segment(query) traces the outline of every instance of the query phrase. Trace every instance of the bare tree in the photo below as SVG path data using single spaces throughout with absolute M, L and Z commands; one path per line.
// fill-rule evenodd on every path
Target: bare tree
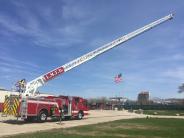
M 182 85 L 178 87 L 179 91 L 178 89 L 178 93 L 183 93 L 184 91 L 184 83 L 182 83 Z

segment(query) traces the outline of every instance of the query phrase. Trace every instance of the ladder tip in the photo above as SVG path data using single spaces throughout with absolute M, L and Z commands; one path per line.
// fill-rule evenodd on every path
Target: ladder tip
M 173 11 L 170 15 L 171 18 L 173 18 L 175 14 Z

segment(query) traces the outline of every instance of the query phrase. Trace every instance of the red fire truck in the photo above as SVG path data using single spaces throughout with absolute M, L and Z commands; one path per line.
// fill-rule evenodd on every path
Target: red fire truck
M 61 117 L 62 119 L 69 118 L 73 118 L 82 119 L 84 115 L 87 115 L 88 113 L 87 102 L 88 101 L 80 97 L 70 96 L 57 96 L 59 97 L 50 96 L 48 97 L 30 98 L 24 99 L 21 106 L 20 104 L 20 107 L 19 112 L 21 113 L 21 117 L 24 118 L 29 121 L 30 120 L 36 119 L 39 121 L 46 121 L 47 119 L 47 117 Z
M 80 97 L 74 96 L 47 96 L 41 97 L 43 96 L 35 97 L 22 97 L 22 98 L 16 95 L 9 95 L 11 96 L 5 98 L 4 106 L 4 110 L 7 114 L 11 114 L 24 119 L 27 121 L 31 121 L 36 120 L 40 122 L 46 121 L 48 116 L 49 117 L 60 117 L 61 119 L 70 118 L 82 119 L 84 116 L 88 114 L 87 100 Z
M 63 65 L 47 73 L 42 75 L 31 81 L 25 84 L 25 80 L 20 81 L 20 86 L 21 98 L 17 98 L 12 96 L 7 96 L 3 105 L 4 106 L 3 113 L 8 114 L 13 114 L 18 116 L 20 115 L 22 119 L 26 119 L 29 120 L 33 118 L 38 117 L 39 118 L 37 119 L 42 121 L 46 120 L 48 116 L 59 116 L 63 117 L 67 116 L 72 117 L 76 117 L 80 119 L 86 114 L 87 109 L 86 104 L 86 100 L 83 99 L 79 97 L 69 97 L 65 96 L 53 97 L 46 97 L 48 96 L 43 97 L 37 93 L 38 88 L 42 86 L 47 83 L 47 82 L 64 73 L 100 55 L 137 36 L 163 23 L 173 18 L 173 14 L 170 14 L 166 16 L 147 25 L 119 38 L 82 56 Z

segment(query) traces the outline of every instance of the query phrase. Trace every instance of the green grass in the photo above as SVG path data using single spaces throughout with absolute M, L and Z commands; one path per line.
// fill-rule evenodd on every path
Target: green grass
M 102 123 L 93 125 L 81 126 L 71 128 L 63 129 L 56 129 L 48 131 L 44 131 L 35 133 L 16 135 L 11 137 L 18 138 L 91 138 L 118 138 L 122 137 L 127 138 L 180 138 L 184 137 L 184 119 L 161 119 L 151 118 L 147 119 L 143 118 L 144 119 L 138 119 L 120 120 L 106 123 Z
M 184 110 L 144 110 L 143 112 L 144 114 L 153 115 L 164 115 L 177 116 L 175 115 L 179 114 L 179 116 L 184 116 Z

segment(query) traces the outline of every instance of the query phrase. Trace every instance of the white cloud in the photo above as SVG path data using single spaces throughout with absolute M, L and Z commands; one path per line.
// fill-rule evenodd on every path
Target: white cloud
M 28 67 L 34 68 L 38 68 L 39 66 L 31 62 L 20 60 L 18 60 L 9 55 L 5 54 L 7 55 L 2 55 L 0 56 L 1 64 L 3 64 L 9 66 L 13 66 L 19 68 L 23 68 L 27 66 Z
M 85 27 L 89 25 L 94 21 L 94 17 L 89 17 L 88 14 L 76 6 L 71 4 L 65 4 L 60 7 L 63 8 L 63 13 L 59 15 L 56 16 L 52 11 L 57 10 L 53 8 L 55 7 L 43 7 L 39 9 L 34 10 L 39 12 L 40 17 L 35 14 L 33 14 L 27 6 L 29 6 L 22 3 L 20 4 L 19 2 L 15 2 L 15 5 L 22 8 L 16 10 L 18 16 L 20 17 L 19 20 L 15 20 L 14 18 L 4 14 L 0 14 L 0 25 L 6 28 L 6 30 L 10 31 L 13 33 L 25 36 L 27 36 L 32 39 L 33 43 L 34 43 L 38 46 L 47 47 L 51 47 L 60 48 L 66 46 L 83 42 L 84 38 Z M 41 22 L 42 18 L 47 21 L 48 27 L 43 27 Z M 71 21 L 74 17 L 80 21 Z M 7 35 L 7 31 L 3 32 L 5 33 L 2 32 L 2 34 Z M 67 22 L 67 24 L 65 23 L 63 22 Z
M 4 26 L 4 27 L 10 31 L 11 31 L 17 34 L 25 34 L 27 31 L 25 28 L 21 26 L 11 18 L 7 16 L 0 14 L 0 25 Z
M 19 79 L 23 78 L 21 77 L 30 78 L 34 76 L 37 76 L 39 74 L 38 70 L 39 66 L 37 64 L 27 61 L 23 60 L 19 60 L 13 57 L 7 53 L 5 54 L 1 54 L 0 59 L 0 72 L 1 78 L 5 79 L 9 81 L 14 81 L 18 79 Z
M 180 54 L 176 54 L 172 56 L 171 55 L 171 59 L 176 60 L 183 60 L 184 59 L 184 55 Z
M 178 80 L 179 81 L 184 81 L 184 67 L 176 67 L 178 68 L 170 69 L 168 70 L 163 73 L 164 76 L 167 77 Z

